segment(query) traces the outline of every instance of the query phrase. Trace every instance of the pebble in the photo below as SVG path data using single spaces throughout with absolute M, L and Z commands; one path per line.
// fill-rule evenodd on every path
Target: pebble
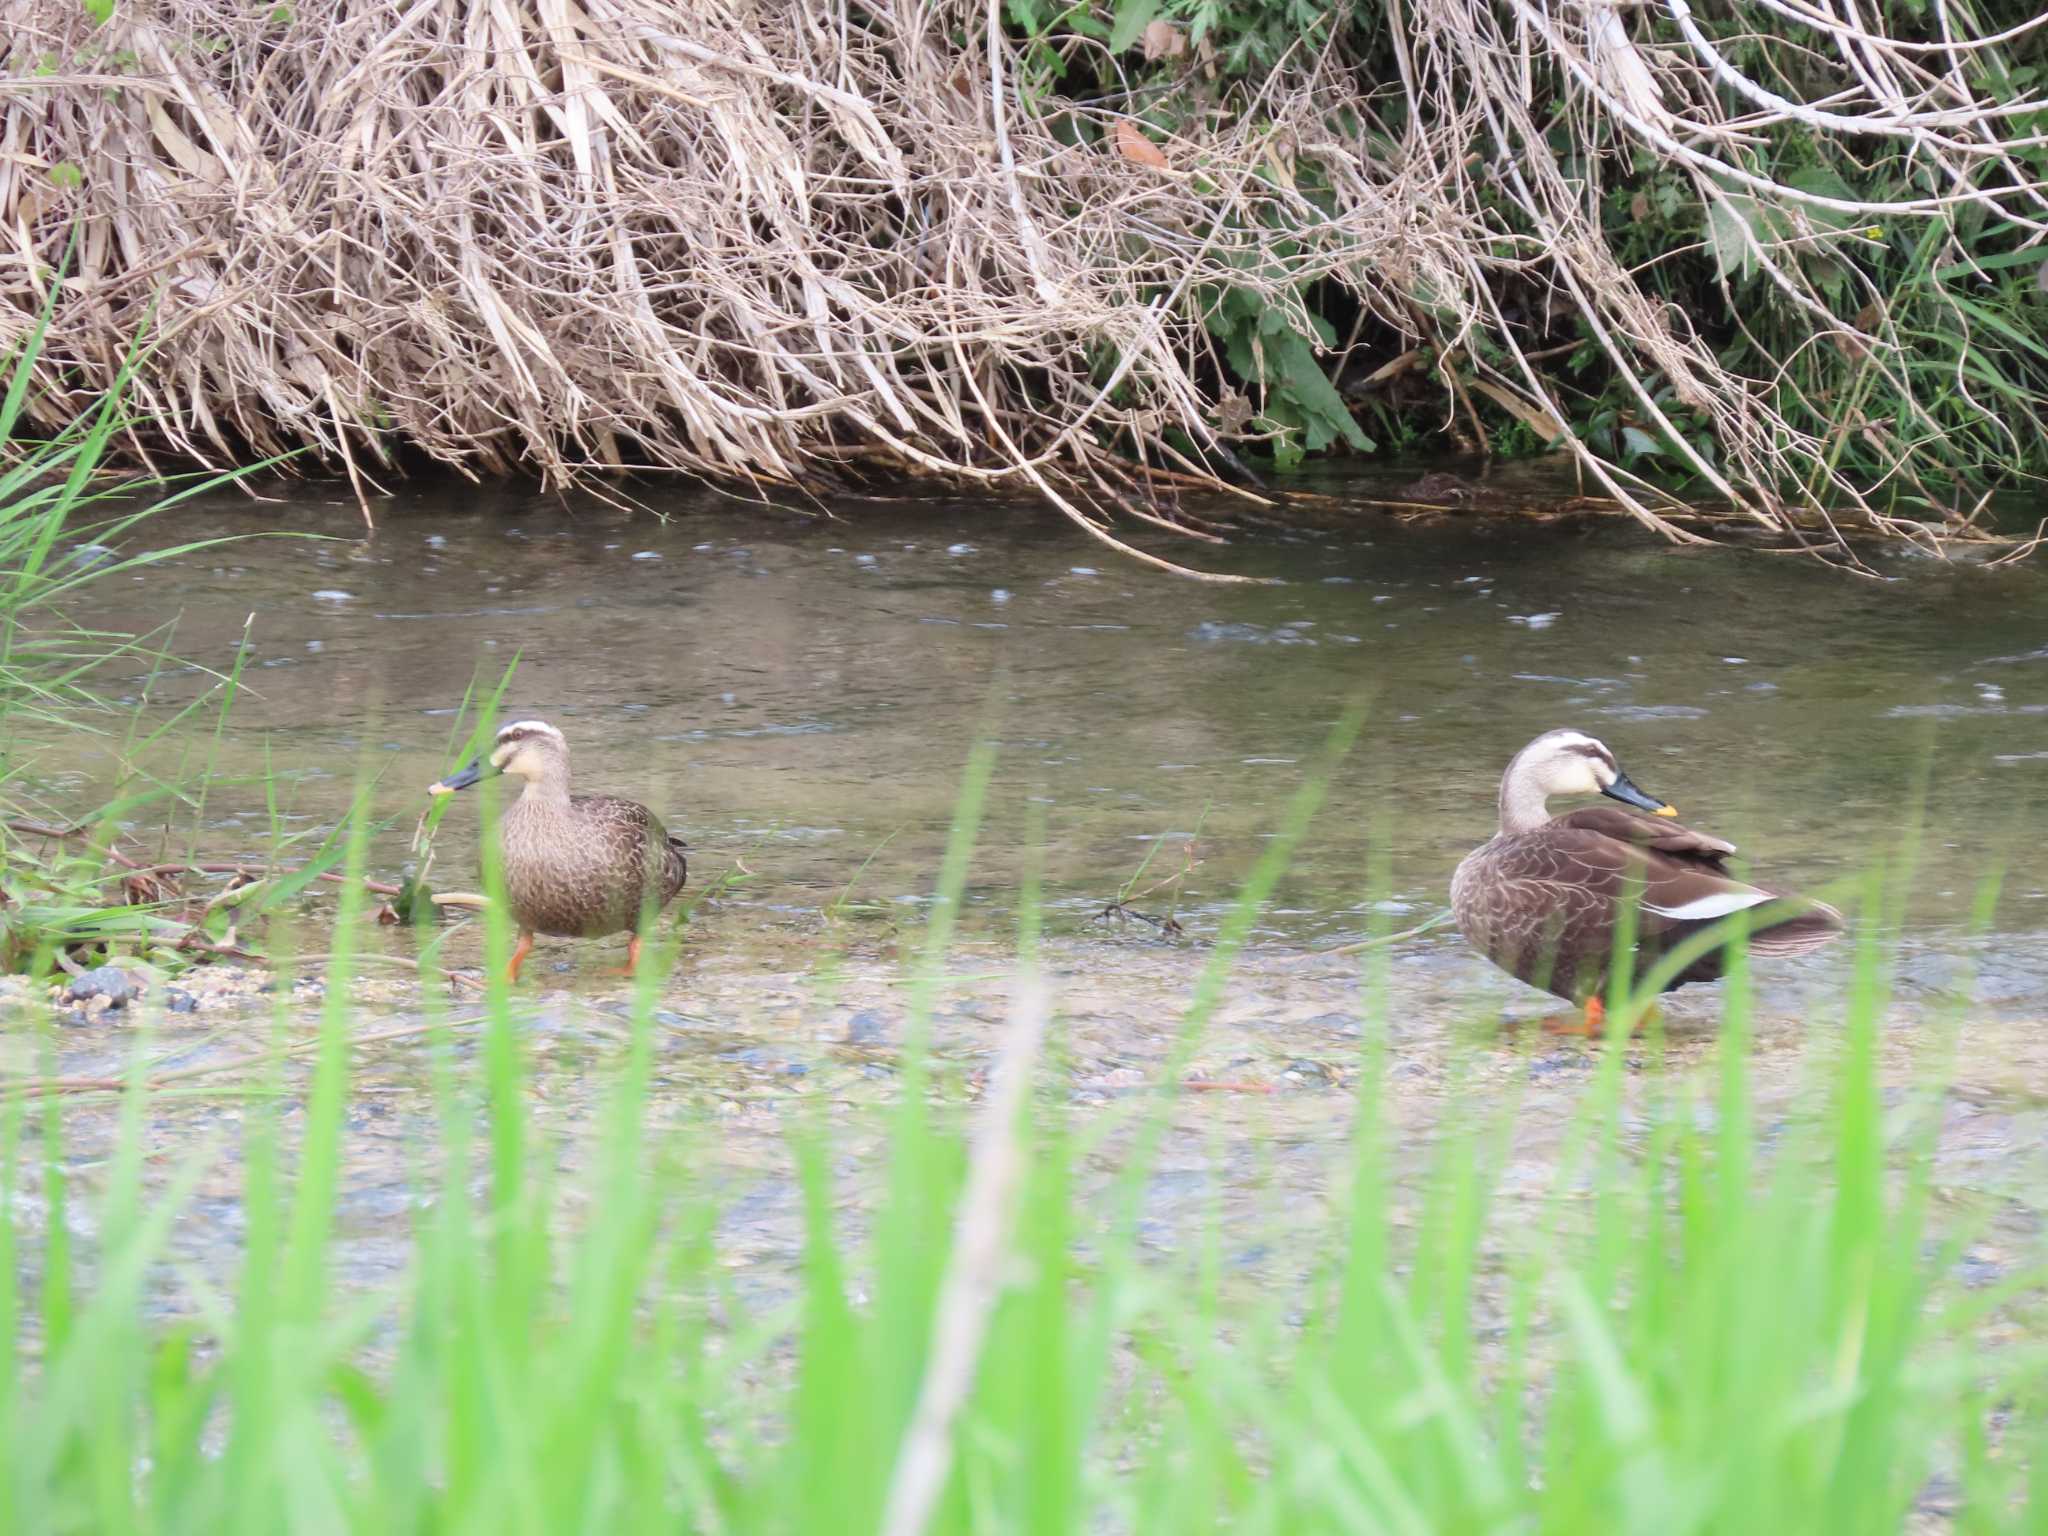
M 113 966 L 102 966 L 85 972 L 71 980 L 66 992 L 69 1002 L 86 1004 L 89 1008 L 96 999 L 100 1009 L 121 1009 L 140 993 L 141 987 L 122 970 Z
M 181 1014 L 196 1012 L 198 1005 L 198 1000 L 194 995 L 181 989 L 174 989 L 167 990 L 165 1001 L 168 1011 Z
M 873 1009 L 862 1009 L 851 1016 L 847 1021 L 844 1039 L 848 1044 L 867 1045 L 887 1043 L 892 1037 L 893 1021 L 885 1012 Z

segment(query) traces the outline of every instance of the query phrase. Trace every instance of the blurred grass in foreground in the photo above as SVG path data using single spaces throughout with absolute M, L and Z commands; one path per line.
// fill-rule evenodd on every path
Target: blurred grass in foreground
M 794 1303 L 755 1311 L 739 1297 L 716 1245 L 717 1196 L 693 1175 L 693 1139 L 649 1134 L 659 963 L 643 965 L 625 1048 L 582 1150 L 588 1189 L 560 1188 L 559 1159 L 529 1117 L 527 1042 L 502 984 L 489 990 L 475 1054 L 443 1017 L 429 1048 L 440 1117 L 402 1283 L 384 1294 L 348 1294 L 334 1279 L 360 882 L 343 883 L 317 1061 L 306 1094 L 251 1102 L 242 1146 L 245 1252 L 237 1295 L 174 1285 L 165 1246 L 201 1169 L 197 1149 L 163 1189 L 145 1174 L 143 1093 L 129 1093 L 118 1154 L 101 1170 L 91 1263 L 74 1256 L 61 1096 L 0 1107 L 0 1507 L 18 1532 L 1004 1532 L 1820 1532 L 1898 1531 L 1937 1478 L 1956 1530 L 2031 1531 L 2048 1519 L 2039 1348 L 1986 1350 L 1985 1324 L 2040 1299 L 2038 1268 L 1968 1293 L 1948 1279 L 1965 1238 L 1930 1224 L 1931 1116 L 1890 1115 L 1877 1090 L 1877 1032 L 1887 1004 L 1888 900 L 1877 880 L 1864 892 L 1853 988 L 1816 1032 L 1839 1034 L 1811 1111 L 1766 1136 L 1750 1116 L 1748 968 L 1734 963 L 1713 1075 L 1649 1072 L 1624 1111 L 1631 1045 L 1601 1045 L 1548 1197 L 1507 1219 L 1495 1199 L 1501 1126 L 1448 1114 L 1426 1190 L 1395 1189 L 1386 1106 L 1384 949 L 1367 958 L 1352 1170 L 1303 1307 L 1221 1275 L 1214 1232 L 1163 1263 L 1137 1239 L 1144 1191 L 1185 1060 L 1230 984 L 1231 962 L 1318 807 L 1331 758 L 1308 778 L 1212 948 L 1156 1093 L 1130 1109 L 1129 1152 L 1104 1189 L 1082 1169 L 1099 1133 L 1060 1092 L 1058 1009 L 1033 980 L 1036 902 L 1026 892 L 1012 1033 L 977 1107 L 927 1057 L 933 1004 L 990 777 L 986 750 L 970 763 L 911 1000 L 883 1190 L 865 1244 L 842 1235 L 824 1107 L 796 1138 L 808 1229 Z M 366 830 L 355 817 L 345 861 L 359 873 Z M 486 951 L 495 977 L 511 938 L 498 926 Z

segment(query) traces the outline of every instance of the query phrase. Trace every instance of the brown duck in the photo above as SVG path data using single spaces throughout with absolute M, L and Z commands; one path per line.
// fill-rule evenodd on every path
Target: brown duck
M 1500 830 L 1459 864 L 1451 886 L 1452 912 L 1467 941 L 1516 977 L 1584 1008 L 1583 1017 L 1562 1026 L 1597 1033 L 1602 1023 L 1602 997 L 1614 957 L 1614 936 L 1625 902 L 1639 903 L 1630 979 L 1637 984 L 1668 949 L 1734 913 L 1760 907 L 1747 941 L 1753 954 L 1794 955 L 1820 947 L 1842 932 L 1842 916 L 1824 903 L 1796 900 L 1734 878 L 1725 867 L 1734 845 L 1677 824 L 1675 809 L 1634 786 L 1603 742 L 1573 730 L 1555 730 L 1538 737 L 1513 758 L 1503 777 L 1499 794 Z M 1712 949 L 1665 984 L 1665 989 L 1721 977 L 1726 948 Z M 1549 818 L 1546 801 L 1553 795 L 1599 793 L 1634 809 L 1595 805 Z
M 633 974 L 639 958 L 642 919 L 651 920 L 686 884 L 685 843 L 669 835 L 660 820 L 642 804 L 613 796 L 571 795 L 568 750 L 562 732 L 544 721 L 526 719 L 499 730 L 491 753 L 430 787 L 430 794 L 452 794 L 495 772 L 524 782 L 519 796 L 499 816 L 499 833 L 506 897 L 520 932 L 508 969 L 508 980 L 515 981 L 536 935 L 593 938 L 631 930 L 625 974 Z

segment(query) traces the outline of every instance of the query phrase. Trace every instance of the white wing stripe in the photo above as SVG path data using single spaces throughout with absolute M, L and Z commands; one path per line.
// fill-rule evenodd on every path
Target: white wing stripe
M 1735 890 L 1703 896 L 1676 906 L 1667 907 L 1645 902 L 1644 909 L 1660 916 L 1676 920 L 1693 921 L 1718 918 L 1773 900 L 1767 892 L 1753 890 Z

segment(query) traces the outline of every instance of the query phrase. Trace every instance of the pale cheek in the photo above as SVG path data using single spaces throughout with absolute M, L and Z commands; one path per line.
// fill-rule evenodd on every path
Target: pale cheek
M 1597 794 L 1603 789 L 1597 776 L 1591 769 L 1581 764 L 1567 765 L 1554 782 L 1551 793 L 1565 795 Z

